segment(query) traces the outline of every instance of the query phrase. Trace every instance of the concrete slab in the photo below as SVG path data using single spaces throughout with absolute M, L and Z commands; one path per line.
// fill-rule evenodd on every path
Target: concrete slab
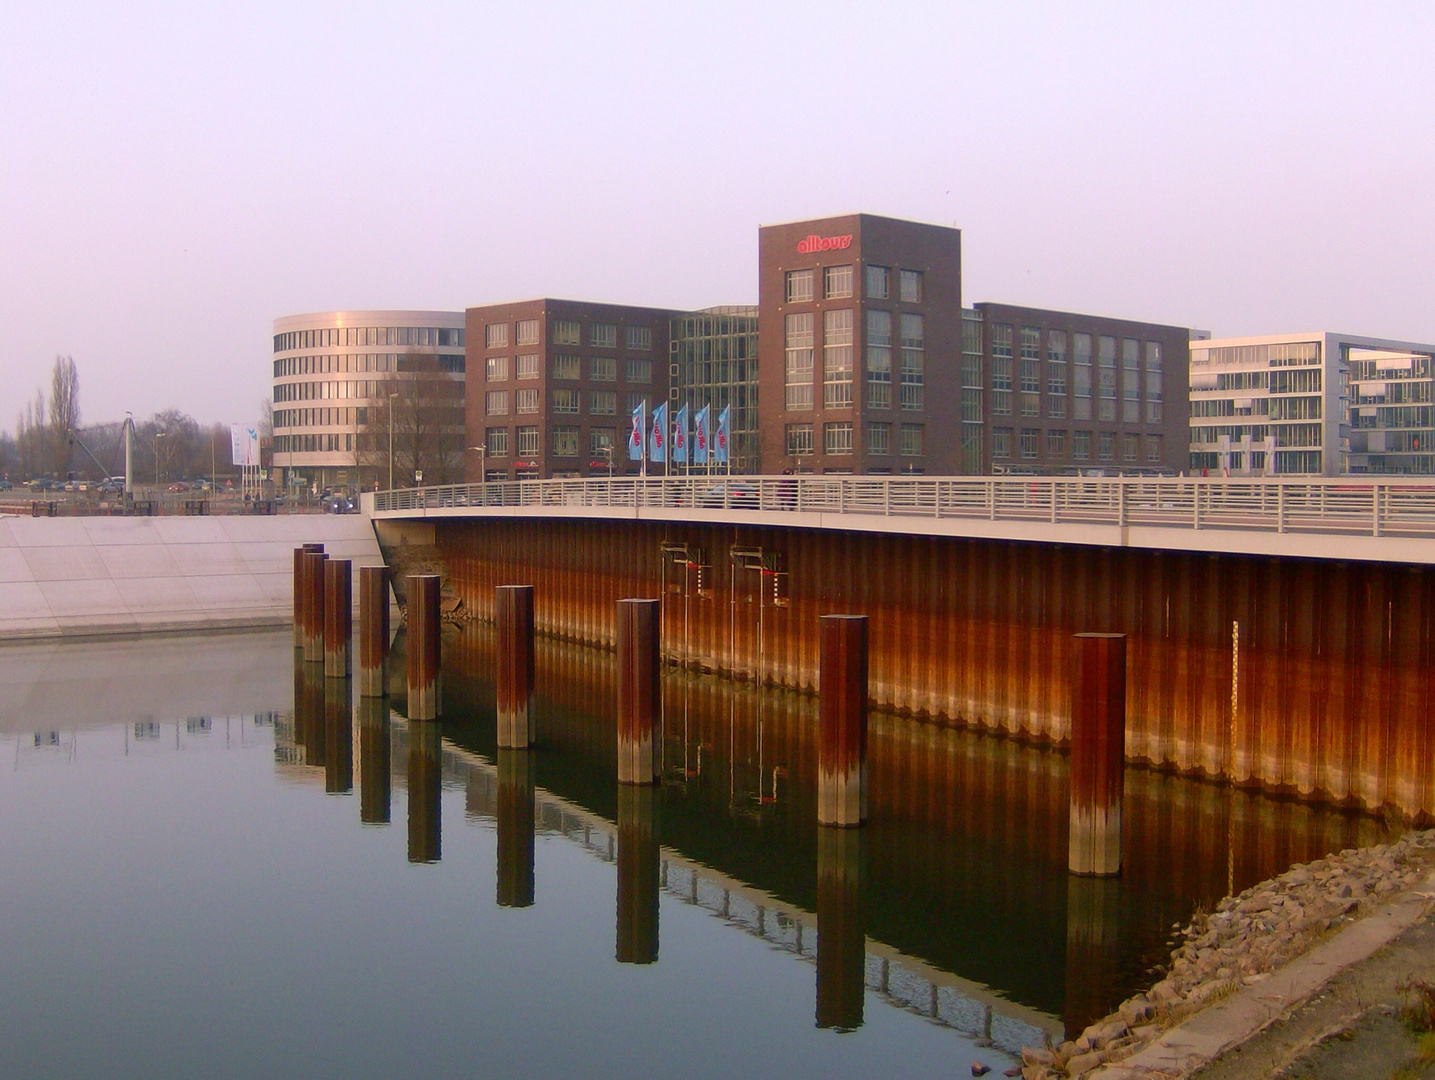
M 34 581 L 34 576 L 29 564 L 26 560 L 23 552 L 17 547 L 0 547 L 0 583 L 8 582 Z
M 114 584 L 122 600 L 137 622 L 156 621 L 146 616 L 167 615 L 171 620 L 196 609 L 200 603 L 186 578 L 170 575 L 161 577 L 127 577 L 115 579 Z
M 127 578 L 151 578 L 180 575 L 179 567 L 167 548 L 162 545 L 119 544 L 95 547 L 108 577 L 115 580 Z
M 136 517 L 132 518 L 92 518 L 82 519 L 89 542 L 99 547 L 116 546 L 147 546 L 161 543 L 160 536 L 155 527 L 156 518 Z
M 166 548 L 175 562 L 178 572 L 187 575 L 210 575 L 219 574 L 248 575 L 249 571 L 237 548 L 227 541 L 198 543 L 176 542 L 166 543 Z
M 229 538 L 220 519 L 211 517 L 157 517 L 152 519 L 157 534 L 163 542 L 170 545 L 179 544 L 230 544 Z
M 21 549 L 35 582 L 84 580 L 89 579 L 108 580 L 108 572 L 96 549 L 91 544 L 56 546 L 32 546 Z
M 10 528 L 17 543 L 21 548 L 32 549 L 38 547 L 73 546 L 86 546 L 91 544 L 91 539 L 86 530 L 84 518 L 18 518 L 10 520 Z
M 195 597 L 196 601 L 202 608 L 231 615 L 254 610 L 271 611 L 273 606 L 264 593 L 255 577 L 248 574 L 213 574 L 209 575 L 189 575 L 186 580 Z M 292 607 L 287 614 L 292 615 Z
M 0 550 L 17 547 L 17 542 L 10 528 L 10 518 L 6 517 L 0 517 Z

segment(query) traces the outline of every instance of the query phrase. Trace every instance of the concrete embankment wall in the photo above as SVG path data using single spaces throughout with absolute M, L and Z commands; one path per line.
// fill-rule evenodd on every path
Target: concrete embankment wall
M 384 564 L 369 519 L 361 515 L 282 515 L 278 516 L 30 518 L 0 518 L 0 644 L 35 639 L 98 636 L 144 632 L 221 629 L 285 625 L 292 621 L 292 549 L 303 542 L 322 542 L 333 557 L 352 559 L 356 567 Z

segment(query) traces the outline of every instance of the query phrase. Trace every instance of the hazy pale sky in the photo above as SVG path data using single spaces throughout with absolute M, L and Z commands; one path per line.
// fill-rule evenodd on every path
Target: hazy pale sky
M 178 406 L 203 421 L 252 419 L 270 388 L 271 320 L 285 314 L 339 308 L 443 308 L 542 295 L 681 307 L 755 301 L 759 224 L 858 210 L 960 226 L 964 235 L 964 301 L 1000 300 L 1203 327 L 1222 335 L 1316 328 L 1435 342 L 1435 3 L 724 3 L 106 4 L 9 1 L 0 16 L 0 428 L 45 379 L 56 352 L 75 356 L 87 422 Z

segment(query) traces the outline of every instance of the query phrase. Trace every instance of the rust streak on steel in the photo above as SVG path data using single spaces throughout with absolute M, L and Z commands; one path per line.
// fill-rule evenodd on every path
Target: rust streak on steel
M 324 640 L 323 636 L 325 565 L 329 556 L 321 552 L 307 552 L 304 557 L 306 565 L 304 611 L 304 661 L 312 663 L 322 663 L 324 659 Z
M 410 720 L 431 720 L 439 717 L 441 708 L 440 695 L 440 579 L 438 575 L 410 575 L 407 579 L 408 621 L 407 658 L 407 713 Z
M 391 738 L 389 723 L 389 702 L 383 697 L 361 697 L 358 706 L 360 821 L 364 824 L 388 824 L 391 819 Z
M 1125 748 L 1126 642 L 1124 635 L 1085 633 L 1074 636 L 1071 675 L 1072 722 L 1070 768 L 1069 871 L 1078 875 L 1113 876 L 1120 873 Z
M 304 558 L 306 553 L 322 553 L 325 545 L 317 543 L 306 543 L 294 549 L 294 565 L 292 598 L 294 622 L 295 648 L 303 649 L 306 640 L 307 618 L 306 598 L 307 594 L 307 564 Z
M 408 757 L 408 861 L 416 863 L 438 862 L 441 858 L 441 788 L 442 750 L 440 725 L 431 721 L 417 721 L 408 725 L 409 752 Z
M 659 641 L 660 601 L 651 599 L 622 599 L 616 604 L 618 685 L 617 706 L 618 780 L 620 784 L 652 784 L 657 776 L 656 735 L 661 706 Z
M 352 564 L 350 560 L 329 559 L 325 564 L 324 657 L 326 676 L 332 678 L 348 678 L 351 673 L 352 600 Z
M 367 566 L 360 569 L 359 588 L 360 592 L 359 691 L 362 697 L 383 697 L 387 694 L 386 669 L 390 646 L 389 602 L 387 568 L 383 566 Z
M 535 725 L 531 702 L 534 686 L 534 590 L 532 585 L 505 585 L 495 588 L 495 618 L 497 633 L 497 746 L 501 748 L 526 748 L 534 742 Z
M 657 962 L 659 949 L 660 850 L 655 824 L 655 790 L 649 786 L 619 785 L 617 819 L 617 918 L 616 958 L 619 963 L 650 964 Z
M 866 947 L 862 900 L 861 861 L 862 831 L 839 829 L 820 829 L 818 836 L 816 909 L 818 935 L 816 965 L 816 1027 L 853 1031 L 863 1023 Z
M 821 677 L 819 711 L 818 819 L 820 825 L 851 827 L 863 824 L 867 815 L 868 622 L 866 616 L 826 615 L 820 618 Z
M 517 749 L 499 748 L 497 752 L 497 797 L 496 808 L 497 844 L 497 904 L 501 907 L 528 907 L 534 904 L 535 782 L 534 765 L 530 755 Z

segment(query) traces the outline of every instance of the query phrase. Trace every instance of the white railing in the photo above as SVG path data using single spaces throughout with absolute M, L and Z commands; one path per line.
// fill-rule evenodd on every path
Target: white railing
M 1112 525 L 1418 537 L 1435 537 L 1435 478 L 1245 479 L 1160 478 L 784 476 L 693 476 L 689 477 L 565 479 L 480 483 L 381 491 L 372 496 L 376 513 L 458 508 L 563 507 L 611 508 L 740 511 Z

